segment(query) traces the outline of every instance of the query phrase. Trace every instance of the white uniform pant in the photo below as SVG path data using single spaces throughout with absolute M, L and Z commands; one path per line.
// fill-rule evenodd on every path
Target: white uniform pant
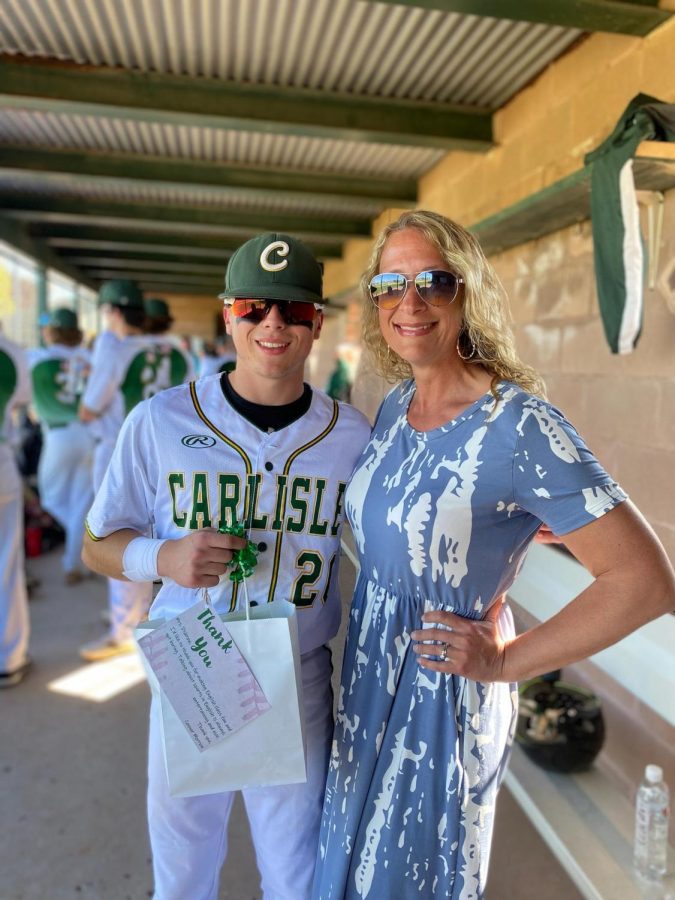
M 0 443 L 0 672 L 14 672 L 25 663 L 29 636 L 29 618 L 24 565 L 24 516 L 22 484 L 12 449 L 6 444 Z
M 38 486 L 42 507 L 59 522 L 65 531 L 66 540 L 63 558 L 63 569 L 67 572 L 79 569 L 85 517 L 93 501 L 92 467 L 93 463 L 93 441 L 86 425 L 76 421 L 62 427 L 45 429 L 43 444 L 38 471 Z
M 110 617 L 110 638 L 115 641 L 124 642 L 133 640 L 133 631 L 137 624 L 146 617 L 152 601 L 153 588 L 152 583 L 131 582 L 108 578 L 108 601 Z M 114 449 L 114 443 L 101 441 L 95 446 L 93 470 L 94 490 L 97 491 L 101 484 Z
M 333 726 L 330 651 L 324 646 L 302 656 L 301 663 L 306 744 L 307 783 L 242 790 L 254 844 L 264 900 L 305 900 L 310 897 L 318 845 L 320 822 Z M 227 827 L 234 797 L 232 792 L 185 798 L 173 798 L 169 795 L 161 738 L 158 705 L 153 701 L 150 720 L 149 756 L 148 818 L 155 882 L 155 900 L 217 900 L 220 870 L 227 854 Z

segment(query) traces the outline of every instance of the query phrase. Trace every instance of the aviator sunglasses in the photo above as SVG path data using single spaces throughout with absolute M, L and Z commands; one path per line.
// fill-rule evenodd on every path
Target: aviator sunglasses
M 286 325 L 304 325 L 311 328 L 322 308 L 320 304 L 303 301 L 288 301 L 257 299 L 233 299 L 228 305 L 232 315 L 236 318 L 257 324 L 263 321 L 273 305 L 277 306 Z
M 403 274 L 386 272 L 375 275 L 369 282 L 369 290 L 371 298 L 378 308 L 386 310 L 393 310 L 401 303 L 407 291 L 409 285 L 413 283 L 419 297 L 427 304 L 434 307 L 440 307 L 453 303 L 458 293 L 459 285 L 465 282 L 462 278 L 451 272 L 440 270 L 424 270 L 410 279 Z

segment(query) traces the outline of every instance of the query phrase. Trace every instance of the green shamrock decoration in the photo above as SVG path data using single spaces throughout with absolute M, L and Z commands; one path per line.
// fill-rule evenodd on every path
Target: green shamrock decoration
M 259 552 L 257 545 L 248 539 L 246 546 L 243 549 L 234 551 L 229 576 L 230 580 L 236 583 L 241 583 L 243 580 L 251 575 L 258 561 L 257 557 Z M 238 537 L 246 537 L 244 526 L 236 522 L 230 526 L 222 526 L 218 529 L 219 533 L 226 534 L 231 534 Z

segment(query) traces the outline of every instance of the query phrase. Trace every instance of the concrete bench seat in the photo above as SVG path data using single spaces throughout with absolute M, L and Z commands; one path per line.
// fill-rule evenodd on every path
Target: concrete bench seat
M 672 871 L 675 854 L 671 847 L 669 873 L 660 886 L 642 882 L 632 870 L 634 807 L 616 788 L 602 769 L 596 766 L 587 772 L 575 774 L 563 774 L 546 771 L 530 760 L 519 746 L 515 744 L 504 783 L 582 895 L 590 900 L 675 900 L 675 876 Z

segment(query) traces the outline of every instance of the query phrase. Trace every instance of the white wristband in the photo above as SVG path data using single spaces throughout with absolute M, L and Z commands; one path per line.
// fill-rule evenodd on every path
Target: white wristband
M 152 539 L 140 536 L 131 540 L 125 549 L 122 562 L 124 576 L 131 581 L 138 582 L 149 582 L 157 580 L 159 576 L 157 568 L 157 562 L 159 551 L 165 540 Z

